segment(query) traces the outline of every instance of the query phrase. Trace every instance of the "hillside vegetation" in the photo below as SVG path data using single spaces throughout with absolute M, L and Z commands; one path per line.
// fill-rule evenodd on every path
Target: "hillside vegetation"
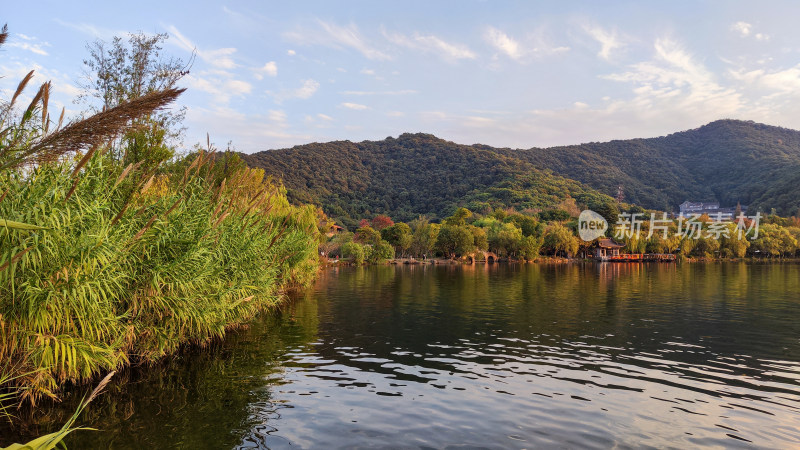
M 541 149 L 519 150 L 501 150 L 502 154 L 517 157 L 540 167 L 547 168 L 563 176 L 581 181 L 605 193 L 615 194 L 619 185 L 623 185 L 626 201 L 650 208 L 672 211 L 685 200 L 702 201 L 718 201 L 724 206 L 734 206 L 737 202 L 768 213 L 773 208 L 781 215 L 796 214 L 800 205 L 800 132 L 793 130 L 746 121 L 720 120 L 696 129 L 680 132 L 657 138 L 625 140 Z
M 433 218 L 444 218 L 461 205 L 477 211 L 491 207 L 511 207 L 516 209 L 547 210 L 571 196 L 581 205 L 607 203 L 622 185 L 626 201 L 650 209 L 673 211 L 684 201 L 719 201 L 722 205 L 733 206 L 738 202 L 769 213 L 773 207 L 781 215 L 796 214 L 800 205 L 797 185 L 800 179 L 800 132 L 793 130 L 744 121 L 720 120 L 699 128 L 650 139 L 636 139 L 527 150 L 499 149 L 484 145 L 459 145 L 428 134 L 406 134 L 380 141 L 315 143 L 286 149 L 266 151 L 244 156 L 249 164 L 283 180 L 292 202 L 320 204 L 329 215 L 351 227 L 359 217 L 384 214 L 406 221 L 422 213 Z
M 396 138 L 356 143 L 344 141 L 298 146 L 288 149 L 269 151 L 244 156 L 246 162 L 253 167 L 263 168 L 268 174 L 283 180 L 291 200 L 297 203 L 312 203 L 321 205 L 327 214 L 351 228 L 362 218 L 384 213 L 405 222 L 423 214 L 435 219 L 449 216 L 461 205 L 475 211 L 487 211 L 499 207 L 513 207 L 519 210 L 547 210 L 570 198 L 599 209 L 612 204 L 614 200 L 578 182 L 538 169 L 532 164 L 486 147 L 460 145 L 425 134 L 404 134 Z

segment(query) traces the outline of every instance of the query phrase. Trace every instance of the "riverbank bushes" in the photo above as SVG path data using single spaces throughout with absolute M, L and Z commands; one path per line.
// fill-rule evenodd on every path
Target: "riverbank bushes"
M 73 162 L 37 166 L 28 173 L 12 172 L 0 176 L 0 190 L 6 194 L 0 205 L 0 217 L 44 228 L 31 230 L 5 229 L 0 238 L 3 269 L 0 273 L 0 358 L 4 363 L 3 369 L 19 379 L 27 398 L 53 395 L 64 381 L 82 382 L 101 372 L 116 369 L 128 363 L 152 361 L 188 342 L 201 343 L 224 334 L 226 329 L 244 323 L 260 311 L 279 302 L 281 288 L 290 283 L 308 283 L 316 269 L 317 230 L 315 209 L 288 205 L 283 189 L 261 181 L 264 172 L 244 168 L 216 187 L 198 172 L 211 159 L 199 160 L 181 176 L 137 174 L 132 166 L 121 168 L 108 155 L 97 152 L 76 175 Z
M 154 129 L 153 115 L 175 100 L 183 90 L 153 91 L 62 127 L 48 113 L 49 82 L 41 86 L 28 107 L 18 111 L 14 105 L 32 77 L 33 71 L 22 81 L 13 98 L 0 103 L 0 403 L 0 412 L 13 401 L 36 401 L 43 397 L 56 397 L 64 383 L 83 383 L 114 369 L 157 360 L 187 343 L 203 344 L 250 320 L 255 314 L 280 302 L 282 291 L 290 285 L 308 283 L 317 274 L 319 237 L 317 208 L 289 205 L 284 188 L 265 179 L 263 171 L 230 164 L 211 147 L 183 158 L 154 158 L 147 146 L 164 146 L 161 131 L 150 137 L 145 131 Z M 132 158 L 132 143 L 147 157 Z

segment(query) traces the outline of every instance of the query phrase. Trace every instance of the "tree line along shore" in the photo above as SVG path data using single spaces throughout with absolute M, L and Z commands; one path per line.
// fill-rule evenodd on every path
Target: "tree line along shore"
M 363 219 L 353 233 L 331 223 L 320 225 L 327 234 L 327 241 L 320 245 L 320 255 L 328 262 L 355 264 L 391 262 L 415 263 L 465 261 L 562 261 L 578 259 L 590 259 L 599 239 L 584 241 L 578 237 L 578 207 L 573 204 L 572 210 L 549 211 L 541 215 L 508 209 L 497 209 L 488 214 L 475 214 L 465 208 L 460 208 L 440 223 L 433 223 L 423 216 L 408 223 L 394 221 L 386 215 L 378 215 L 371 219 Z M 681 260 L 707 260 L 751 258 L 768 259 L 786 259 L 800 257 L 800 217 L 786 218 L 771 214 L 759 220 L 757 237 L 753 220 L 747 219 L 748 232 L 738 229 L 736 222 L 717 223 L 707 215 L 698 217 L 697 222 L 707 226 L 713 225 L 719 228 L 714 236 L 701 233 L 681 234 L 679 220 L 669 220 L 664 229 L 650 233 L 649 223 L 644 221 L 638 234 L 629 233 L 625 236 L 616 236 L 612 226 L 601 238 L 612 237 L 621 247 L 622 254 L 655 254 L 674 255 Z M 628 213 L 648 213 L 639 207 L 627 205 Z

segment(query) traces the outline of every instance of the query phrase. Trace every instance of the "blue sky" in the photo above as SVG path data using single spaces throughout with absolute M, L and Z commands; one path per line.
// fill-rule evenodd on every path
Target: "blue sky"
M 36 69 L 38 81 L 53 80 L 53 103 L 76 115 L 86 107 L 71 100 L 79 93 L 87 42 L 136 31 L 170 33 L 165 53 L 187 60 L 194 48 L 199 56 L 182 85 L 189 89 L 179 102 L 188 107 L 185 147 L 204 140 L 207 132 L 218 146 L 230 141 L 239 151 L 252 152 L 318 141 L 380 139 L 406 132 L 427 132 L 452 141 L 524 148 L 659 135 L 696 127 L 720 118 L 737 118 L 800 129 L 800 2 L 499 2 L 477 1 L 441 2 L 235 2 L 171 1 L 110 2 L 79 1 L 6 4 L 1 20 L 8 23 L 12 36 L 0 54 L 0 88 L 5 99 L 28 70 Z

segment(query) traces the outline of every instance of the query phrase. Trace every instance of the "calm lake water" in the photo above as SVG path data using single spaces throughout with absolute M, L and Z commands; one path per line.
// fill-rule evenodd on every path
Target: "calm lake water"
M 70 448 L 376 448 L 461 448 L 760 447 L 783 448 L 800 446 L 800 265 L 721 264 L 626 264 L 399 266 L 330 269 L 322 272 L 316 286 L 298 295 L 278 314 L 272 314 L 203 351 L 188 351 L 152 369 L 127 371 L 83 415 L 80 422 L 103 431 L 77 433 L 68 441 Z M 50 431 L 72 408 L 68 404 L 42 415 L 28 432 Z

